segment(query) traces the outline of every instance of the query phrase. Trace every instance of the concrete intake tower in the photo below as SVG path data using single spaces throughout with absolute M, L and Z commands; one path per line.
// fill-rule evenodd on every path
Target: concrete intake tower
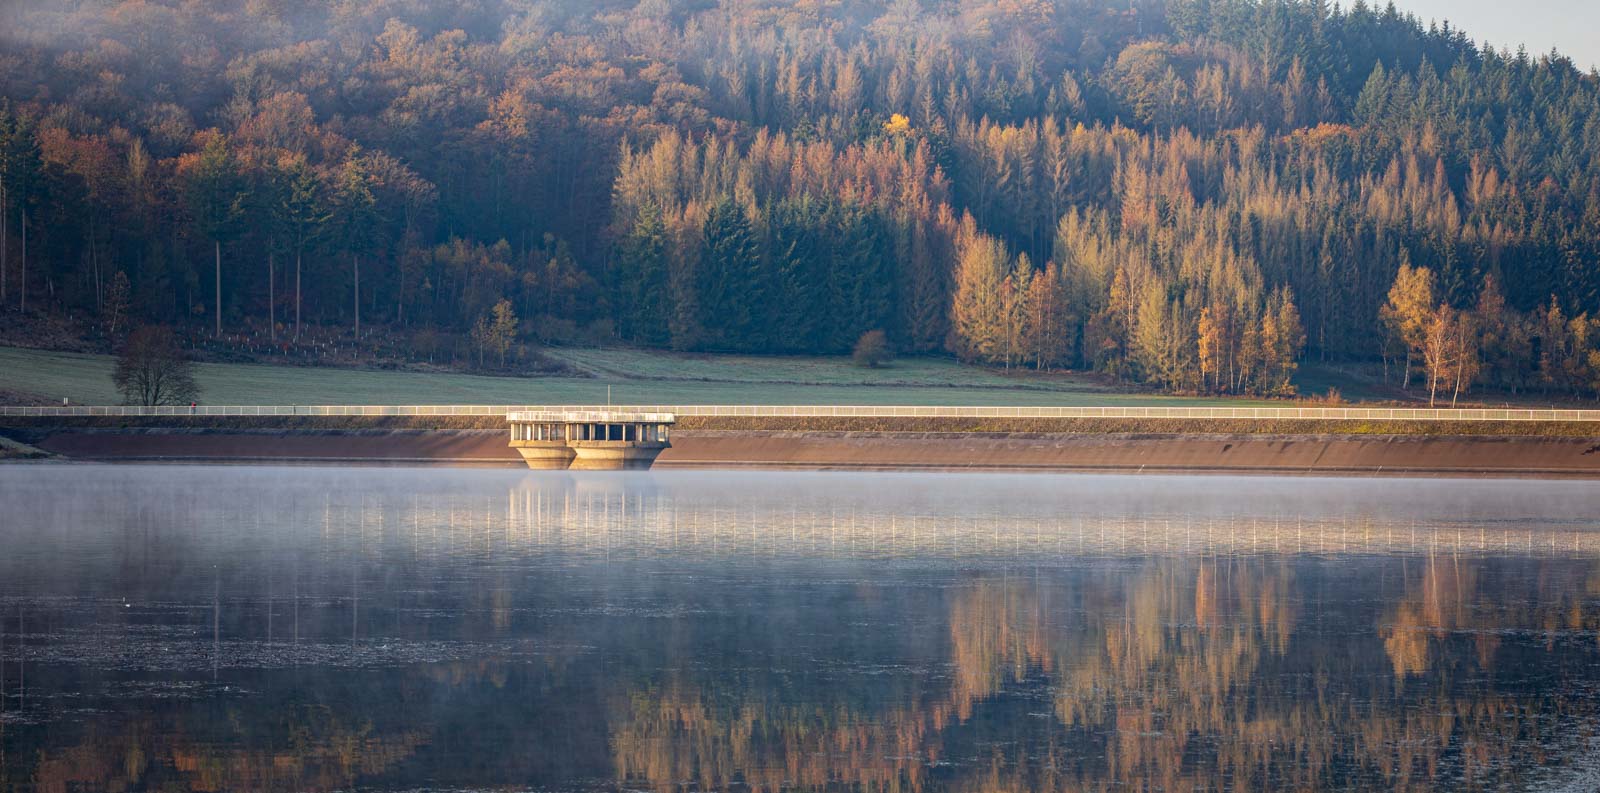
M 507 414 L 511 432 L 510 445 L 520 453 L 530 468 L 538 470 L 647 470 L 662 451 L 670 446 L 670 426 L 675 423 L 675 415 L 666 413 L 634 413 L 603 411 L 552 412 L 513 412 Z

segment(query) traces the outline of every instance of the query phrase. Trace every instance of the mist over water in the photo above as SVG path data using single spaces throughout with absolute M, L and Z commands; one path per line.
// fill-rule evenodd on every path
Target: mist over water
M 1590 779 L 1600 690 L 1600 488 L 1591 483 L 1163 477 L 663 472 L 632 475 L 390 469 L 37 466 L 0 468 L 0 789 L 518 790 L 1061 789 L 1138 784 L 1164 789 L 1578 789 Z

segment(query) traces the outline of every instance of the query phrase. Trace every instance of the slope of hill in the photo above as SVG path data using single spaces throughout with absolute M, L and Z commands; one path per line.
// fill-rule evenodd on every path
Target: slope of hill
M 1447 396 L 1476 387 L 1592 393 L 1600 378 L 1600 132 L 1600 78 L 1559 57 L 1479 50 L 1462 30 L 1426 27 L 1395 9 L 1290 0 L 893 0 L 744 0 L 445 0 L 441 2 L 20 0 L 0 8 L 1 304 L 98 316 L 110 329 L 138 322 L 188 323 L 222 332 L 244 323 L 381 325 L 419 338 L 451 334 L 490 343 L 498 304 L 504 332 L 535 340 L 617 337 L 643 347 L 754 353 L 844 353 L 864 331 L 883 328 L 903 351 L 945 350 L 978 362 L 1101 370 L 1181 392 L 1282 393 L 1307 348 L 1341 360 L 1390 359 L 1409 385 Z

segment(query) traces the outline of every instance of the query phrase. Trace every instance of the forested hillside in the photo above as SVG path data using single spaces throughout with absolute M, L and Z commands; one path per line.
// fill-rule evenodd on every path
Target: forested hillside
M 442 334 L 493 340 L 497 303 L 501 330 L 547 341 L 608 339 L 683 350 L 844 353 L 867 330 L 885 329 L 896 348 L 1011 366 L 1092 368 L 1178 391 L 1281 393 L 1303 357 L 1389 361 L 1396 379 L 1445 399 L 1479 386 L 1588 394 L 1600 389 L 1600 76 L 1559 57 L 1480 49 L 1464 30 L 1427 26 L 1395 9 L 1283 0 L 443 0 L 21 0 L 0 6 L 1 303 L 13 309 L 95 316 L 111 334 L 136 322 L 174 323 L 221 336 L 249 327 L 288 343 L 312 325 L 432 344 Z

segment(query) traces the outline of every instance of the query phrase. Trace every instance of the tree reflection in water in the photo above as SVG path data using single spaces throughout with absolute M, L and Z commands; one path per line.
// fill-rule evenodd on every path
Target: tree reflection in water
M 273 790 L 527 788 L 694 790 L 1479 789 L 1519 788 L 1585 773 L 1600 697 L 1600 542 L 1587 515 L 1591 484 L 792 474 L 529 475 L 524 473 L 75 467 L 6 470 L 0 496 L 18 518 L 1 526 L 0 609 L 28 615 L 25 643 L 6 619 L 0 790 Z

